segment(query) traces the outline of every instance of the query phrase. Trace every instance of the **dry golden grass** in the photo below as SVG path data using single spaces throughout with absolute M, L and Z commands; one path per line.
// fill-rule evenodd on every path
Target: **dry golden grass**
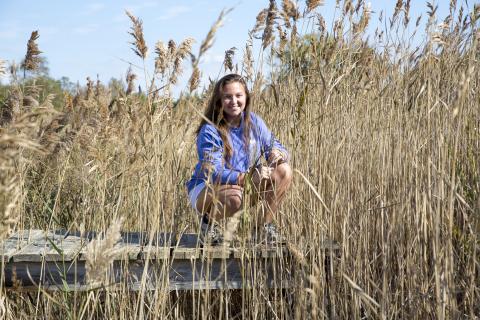
M 296 287 L 286 292 L 267 289 L 260 280 L 254 288 L 237 294 L 228 291 L 168 294 L 162 291 L 138 294 L 121 291 L 39 294 L 30 299 L 19 293 L 2 294 L 0 310 L 7 318 L 52 317 L 67 313 L 73 317 L 129 318 L 143 316 L 149 318 L 312 318 L 474 318 L 480 315 L 479 239 L 480 229 L 480 93 L 478 6 L 470 14 L 452 1 L 452 12 L 459 12 L 456 17 L 444 22 L 439 31 L 434 6 L 429 7 L 428 41 L 413 50 L 406 30 L 409 2 L 398 1 L 389 32 L 398 32 L 398 37 L 377 37 L 368 45 L 363 41 L 371 16 L 364 2 L 343 1 L 341 8 L 346 16 L 340 17 L 333 30 L 327 30 L 322 16 L 316 16 L 320 31 L 304 37 L 290 37 L 294 29 L 282 28 L 289 36 L 282 52 L 274 40 L 276 6 L 260 13 L 253 35 L 264 31 L 260 46 L 273 48 L 262 53 L 278 63 L 269 70 L 253 64 L 251 43 L 247 43 L 242 70 L 253 90 L 253 110 L 261 115 L 292 155 L 291 163 L 296 172 L 294 184 L 277 218 L 288 240 L 294 263 Z M 112 92 L 101 90 L 95 97 L 93 81 L 61 114 L 50 109 L 47 100 L 39 99 L 39 107 L 28 111 L 22 104 L 27 93 L 20 83 L 12 87 L 8 108 L 11 116 L 2 125 L 0 143 L 2 164 L 0 209 L 15 221 L 15 228 L 71 229 L 106 230 L 115 216 L 124 218 L 123 230 L 168 231 L 197 230 L 197 219 L 188 202 L 184 185 L 195 163 L 194 129 L 211 88 L 199 93 L 200 98 L 184 95 L 173 108 L 170 100 L 162 95 L 148 99 L 127 89 L 113 100 Z M 156 72 L 167 75 L 161 81 L 169 81 L 180 46 L 157 43 Z M 191 91 L 197 89 L 200 70 L 199 59 L 212 45 L 215 33 L 224 19 L 223 12 L 203 42 L 193 64 Z M 325 253 L 320 248 L 324 239 L 334 239 L 341 244 L 341 256 L 332 260 L 333 278 L 328 278 L 324 267 Z M 307 1 L 304 12 L 312 12 L 322 1 Z M 235 219 L 228 227 L 230 237 L 243 221 Z M 289 1 L 284 1 L 285 14 L 293 17 L 293 7 Z M 245 218 L 254 216 L 256 208 L 244 211 Z M 297 32 L 307 34 L 318 29 L 305 29 Z M 297 23 L 304 28 L 313 25 Z

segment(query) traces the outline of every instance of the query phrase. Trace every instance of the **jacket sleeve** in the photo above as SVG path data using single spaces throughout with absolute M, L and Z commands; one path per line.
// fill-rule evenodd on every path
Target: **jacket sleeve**
M 265 159 L 268 159 L 272 150 L 277 149 L 281 151 L 286 155 L 287 159 L 284 159 L 288 161 L 290 157 L 286 149 L 273 134 L 267 127 L 264 121 L 256 114 L 252 114 L 252 119 L 254 122 L 254 127 L 259 140 L 261 144 L 261 150 L 264 155 Z
M 200 131 L 197 138 L 197 150 L 199 159 L 202 166 L 202 176 L 206 179 L 210 178 L 213 183 L 226 184 L 237 184 L 240 172 L 226 168 L 223 152 L 223 142 L 217 130 L 212 125 L 204 125 Z

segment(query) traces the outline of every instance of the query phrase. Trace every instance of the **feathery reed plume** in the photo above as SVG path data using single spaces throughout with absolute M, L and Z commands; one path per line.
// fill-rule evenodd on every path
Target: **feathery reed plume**
M 173 68 L 172 73 L 170 77 L 170 81 L 172 84 L 176 84 L 177 82 L 178 77 L 182 74 L 182 62 L 191 52 L 191 48 L 194 41 L 194 39 L 192 38 L 188 38 L 183 41 L 182 42 L 175 51 L 173 57 Z M 170 40 L 169 42 L 169 51 L 170 49 Z
M 222 10 L 217 19 L 208 32 L 206 38 L 202 42 L 200 46 L 199 52 L 197 57 L 190 53 L 192 61 L 192 73 L 189 80 L 189 88 L 191 92 L 197 88 L 199 84 L 201 73 L 198 67 L 199 62 L 201 57 L 211 48 L 214 42 L 215 38 L 215 34 L 219 28 L 223 25 L 224 18 L 232 9 Z
M 100 96 L 102 87 L 101 85 L 101 81 L 99 80 L 99 76 L 97 73 L 97 79 L 95 87 L 95 97 L 98 98 Z
M 127 16 L 129 17 L 133 24 L 131 28 L 132 31 L 128 33 L 133 36 L 134 40 L 135 41 L 130 43 L 134 46 L 132 49 L 135 53 L 137 55 L 142 59 L 146 59 L 148 51 L 145 40 L 144 39 L 142 21 L 134 16 L 128 11 L 126 11 Z
M 196 89 L 198 88 L 201 76 L 201 73 L 198 67 L 198 66 L 194 65 L 193 70 L 191 76 L 189 80 L 189 88 L 190 92 L 192 92 Z
M 407 27 L 409 23 L 410 19 L 410 12 L 411 0 L 406 0 L 405 4 L 404 13 L 404 27 Z
M 167 68 L 169 60 L 169 56 L 168 51 L 163 42 L 159 40 L 156 44 L 155 51 L 157 55 L 155 59 L 155 72 L 157 73 L 164 74 Z
M 457 0 L 450 0 L 449 9 L 450 15 L 453 16 L 453 12 L 455 11 L 457 4 Z
M 200 48 L 197 60 L 198 63 L 198 61 L 203 55 L 207 51 L 211 48 L 214 42 L 215 36 L 216 31 L 223 25 L 223 23 L 225 16 L 233 9 L 229 9 L 227 10 L 222 10 L 219 16 L 215 22 L 210 29 L 206 37 L 202 42 Z
M 39 49 L 37 44 L 36 41 L 39 37 L 38 30 L 32 32 L 29 40 L 28 41 L 27 48 L 27 52 L 24 60 L 22 64 L 22 69 L 30 71 L 34 71 L 38 68 L 40 61 L 39 55 L 42 53 Z
M 314 10 L 319 6 L 325 5 L 323 0 L 307 0 L 306 3 L 306 13 L 309 13 Z
M 277 11 L 276 4 L 275 0 L 270 0 L 270 2 L 266 19 L 265 24 L 265 28 L 262 37 L 262 48 L 265 49 L 272 43 L 274 39 L 273 28 L 277 14 Z
M 282 25 L 277 24 L 277 29 L 279 36 L 280 41 L 279 46 L 279 52 L 281 55 L 284 51 L 284 49 L 287 44 L 288 40 L 286 31 L 283 30 L 281 26 Z
M 290 22 L 290 18 L 283 9 L 281 12 L 280 10 L 280 15 L 283 19 L 284 25 L 287 29 L 290 29 L 292 26 Z
M 171 38 L 168 42 L 167 46 L 168 50 L 168 54 L 170 58 L 170 60 L 173 60 L 174 57 L 176 52 L 176 46 L 177 48 L 176 42 L 172 39 Z
M 300 16 L 296 3 L 290 0 L 283 0 L 282 2 L 282 6 L 283 12 L 286 16 L 296 21 L 299 17 Z
M 343 8 L 343 14 L 346 15 L 352 15 L 354 10 L 353 3 L 352 5 L 352 0 L 345 0 Z
M 323 34 L 326 30 L 326 24 L 325 20 L 321 14 L 319 14 L 317 15 L 318 23 L 318 29 L 321 34 Z
M 358 0 L 357 5 L 356 3 L 354 11 L 356 15 L 357 14 L 359 13 L 360 9 L 362 6 L 363 5 L 365 4 L 364 0 Z
M 395 7 L 394 12 L 392 17 L 391 26 L 393 26 L 393 24 L 397 18 L 402 9 L 403 5 L 403 0 L 397 0 Z
M 233 215 L 227 222 L 225 227 L 224 238 L 224 246 L 229 247 L 231 242 L 233 241 L 235 235 L 238 228 L 238 226 L 240 222 L 240 217 L 244 211 L 240 210 L 234 214 Z
M 17 73 L 19 66 L 14 62 L 10 65 L 9 70 L 9 72 L 12 78 L 13 79 L 17 79 Z
M 187 38 L 179 45 L 177 50 L 176 51 L 175 59 L 180 61 L 185 59 L 191 52 L 191 49 L 192 45 L 195 41 L 194 39 L 189 37 L 190 38 Z
M 253 63 L 254 63 L 252 49 L 252 43 L 253 41 L 252 36 L 252 32 L 249 32 L 249 38 L 246 43 L 243 58 L 242 66 L 242 70 L 245 74 L 245 78 L 251 81 L 253 77 L 254 72 Z
M 256 17 L 256 21 L 254 27 L 251 32 L 251 34 L 256 34 L 262 30 L 264 29 L 265 25 L 266 18 L 268 13 L 268 9 L 266 8 L 264 8 L 258 13 Z
M 438 8 L 438 5 L 435 5 L 435 6 L 430 2 L 427 1 L 427 5 L 428 9 L 427 13 L 429 17 L 425 29 L 429 34 L 429 30 L 434 23 L 435 22 L 436 12 Z
M 429 10 L 427 13 L 428 14 L 430 18 L 434 17 L 436 12 L 438 8 L 438 5 L 435 5 L 435 6 L 430 2 L 427 1 L 427 6 Z
M 418 27 L 420 24 L 422 17 L 422 15 L 421 15 L 416 19 L 415 28 L 419 28 Z
M 90 100 L 89 99 L 92 95 L 93 91 L 94 83 L 89 77 L 86 78 L 87 82 L 86 87 L 87 87 L 86 94 L 86 100 Z
M 132 71 L 131 67 L 129 67 L 126 77 L 127 87 L 126 92 L 125 92 L 127 96 L 131 94 L 134 90 L 135 88 L 134 80 L 135 80 L 137 76 Z
M 120 231 L 124 220 L 124 218 L 122 217 L 112 222 L 112 223 L 106 232 L 102 233 L 98 238 L 88 243 L 85 253 L 87 283 L 92 286 L 98 286 L 104 284 L 108 281 L 108 270 L 113 260 L 114 255 L 117 251 L 115 244 L 121 239 L 121 235 Z
M 225 72 L 227 69 L 231 71 L 233 70 L 233 58 L 237 49 L 236 47 L 233 47 L 228 50 L 225 51 L 224 64 Z
M 360 34 L 366 29 L 368 25 L 370 20 L 371 12 L 370 4 L 368 3 L 369 4 L 364 4 L 362 15 L 359 22 L 353 26 L 353 30 L 354 34 Z
M 302 266 L 307 266 L 307 260 L 301 250 L 291 242 L 287 242 L 287 245 L 288 249 L 292 256 L 295 260 L 298 263 Z
M 64 98 L 65 110 L 67 110 L 69 112 L 73 111 L 73 99 L 72 95 L 68 92 L 64 92 Z

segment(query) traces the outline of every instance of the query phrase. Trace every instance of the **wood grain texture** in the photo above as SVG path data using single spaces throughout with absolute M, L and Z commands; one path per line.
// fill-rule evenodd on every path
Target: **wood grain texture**
M 11 237 L 4 241 L 0 247 L 0 251 L 2 258 L 4 262 L 8 262 L 14 254 L 21 250 L 30 243 L 36 241 L 44 236 L 44 232 L 40 230 L 22 230 L 13 234 Z

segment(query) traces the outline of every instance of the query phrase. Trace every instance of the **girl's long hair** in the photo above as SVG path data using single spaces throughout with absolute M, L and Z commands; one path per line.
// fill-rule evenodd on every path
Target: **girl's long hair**
M 228 164 L 233 154 L 233 150 L 228 138 L 228 125 L 225 119 L 222 106 L 222 95 L 225 85 L 236 82 L 240 83 L 243 87 L 246 95 L 246 100 L 244 112 L 243 127 L 243 137 L 245 149 L 248 153 L 251 125 L 250 108 L 251 96 L 245 81 L 242 76 L 235 74 L 228 74 L 220 79 L 216 84 L 206 110 L 204 116 L 215 125 L 220 134 L 224 147 L 224 158 Z M 203 126 L 209 122 L 204 119 L 203 118 L 197 130 L 197 136 Z

